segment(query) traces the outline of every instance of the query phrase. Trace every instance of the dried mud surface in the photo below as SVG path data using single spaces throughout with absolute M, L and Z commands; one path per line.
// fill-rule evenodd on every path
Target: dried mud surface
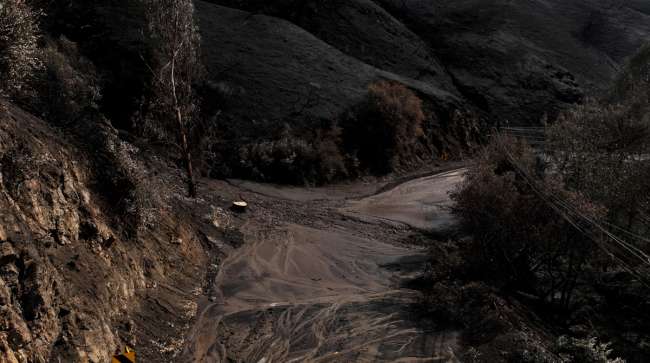
M 183 353 L 183 361 L 208 362 L 419 362 L 456 361 L 460 332 L 450 331 L 420 319 L 416 307 L 419 293 L 405 286 L 420 275 L 426 258 L 425 249 L 407 244 L 409 236 L 452 223 L 447 207 L 449 202 L 447 191 L 462 179 L 462 169 L 414 179 L 391 187 L 377 188 L 378 194 L 368 193 L 368 187 L 353 186 L 336 188 L 281 188 L 268 185 L 217 182 L 211 187 L 246 199 L 252 206 L 246 214 L 236 217 L 244 242 L 224 260 L 210 290 L 211 296 L 203 302 Z

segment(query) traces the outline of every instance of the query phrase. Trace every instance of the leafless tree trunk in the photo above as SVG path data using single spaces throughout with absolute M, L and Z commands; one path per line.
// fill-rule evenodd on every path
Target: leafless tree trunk
M 176 72 L 176 61 L 179 51 L 181 50 L 184 39 L 180 40 L 179 49 L 175 50 L 171 55 L 171 70 L 170 74 L 171 88 L 176 116 L 179 138 L 183 155 L 187 175 L 188 191 L 190 197 L 195 198 L 196 196 L 196 186 L 193 174 L 192 159 L 191 152 L 189 148 L 188 141 L 187 127 L 186 122 L 183 117 L 183 113 L 180 106 L 177 93 Z M 178 29 L 179 14 L 175 14 L 175 24 L 174 29 Z M 174 44 L 179 44 L 178 34 L 174 33 Z
M 151 122 L 157 134 L 164 135 L 171 133 L 178 143 L 186 173 L 189 197 L 196 197 L 196 186 L 193 170 L 192 156 L 189 137 L 191 128 L 196 111 L 196 104 L 192 84 L 200 69 L 198 58 L 198 34 L 193 18 L 193 5 L 191 0 L 145 0 L 148 23 L 148 27 L 146 35 L 147 44 L 150 50 L 151 68 L 153 79 L 150 106 Z

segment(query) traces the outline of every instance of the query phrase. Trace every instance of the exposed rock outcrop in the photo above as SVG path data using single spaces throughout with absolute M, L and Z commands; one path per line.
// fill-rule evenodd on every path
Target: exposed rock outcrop
M 204 268 L 211 253 L 202 235 L 214 232 L 209 222 L 197 217 L 208 205 L 194 203 L 188 207 L 182 193 L 182 181 L 175 171 L 160 163 L 152 167 L 152 160 L 145 161 L 134 146 L 119 140 L 115 130 L 104 124 L 89 124 L 95 134 L 82 145 L 13 105 L 0 100 L 0 282 L 0 363 L 61 361 L 70 362 L 106 362 L 112 353 L 125 344 L 137 345 L 140 358 L 146 361 L 167 361 L 181 345 L 180 339 L 195 312 L 196 302 L 206 275 Z M 136 196 L 131 189 L 141 184 L 156 188 L 159 199 L 149 202 L 125 200 Z M 147 174 L 153 168 L 159 174 L 171 169 L 164 182 Z M 150 212 L 147 220 L 140 220 L 141 228 L 135 230 L 133 218 Z M 112 185 L 113 195 L 105 194 L 107 185 Z M 130 175 L 136 169 L 139 180 Z M 126 188 L 126 179 L 135 183 Z M 103 139 L 103 145 L 92 143 Z

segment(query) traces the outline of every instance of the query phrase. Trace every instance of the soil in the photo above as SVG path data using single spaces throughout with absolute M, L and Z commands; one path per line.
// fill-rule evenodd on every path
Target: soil
M 392 186 L 382 182 L 321 188 L 291 188 L 237 181 L 225 182 L 210 181 L 206 188 L 242 198 L 250 204 L 249 212 L 234 217 L 233 224 L 243 235 L 243 244 L 223 261 L 205 299 L 200 304 L 198 317 L 186 341 L 181 361 L 212 362 L 418 362 L 453 361 L 462 348 L 459 342 L 460 332 L 431 323 L 420 317 L 417 307 L 420 293 L 405 286 L 420 275 L 427 257 L 425 249 L 408 243 L 412 236 L 454 222 L 446 206 L 450 203 L 446 191 L 462 179 L 462 169 L 418 178 Z M 381 191 L 375 195 L 370 189 Z

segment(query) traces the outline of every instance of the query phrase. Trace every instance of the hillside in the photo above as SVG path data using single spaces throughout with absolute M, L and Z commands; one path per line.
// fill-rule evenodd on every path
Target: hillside
M 259 172 L 245 150 L 258 149 L 267 144 L 280 142 L 285 135 L 310 145 L 320 135 L 342 126 L 342 139 L 359 137 L 344 127 L 365 100 L 369 85 L 382 80 L 392 80 L 406 85 L 422 99 L 426 118 L 424 134 L 416 143 L 410 159 L 417 161 L 396 169 L 413 169 L 424 161 L 468 154 L 494 124 L 538 124 L 546 114 L 551 121 L 559 111 L 589 96 L 598 96 L 613 80 L 627 59 L 643 44 L 650 34 L 648 8 L 643 1 L 570 0 L 513 2 L 384 0 L 321 1 L 289 0 L 270 2 L 250 0 L 197 0 L 195 4 L 204 70 L 195 80 L 203 125 L 196 131 L 215 139 L 200 146 L 211 155 L 202 172 L 216 177 L 241 177 L 295 183 L 323 183 L 331 179 L 293 175 L 285 180 Z M 47 2 L 45 26 L 52 37 L 64 36 L 77 44 L 82 54 L 94 63 L 101 83 L 100 108 L 117 128 L 134 132 L 149 97 L 145 86 L 152 76 L 144 59 L 151 52 L 142 41 L 144 8 L 137 3 L 103 0 L 89 4 L 74 1 L 68 6 Z M 338 144 L 339 157 L 346 166 L 334 179 L 347 178 L 368 174 L 368 169 L 357 170 L 354 150 Z M 303 161 L 321 170 L 325 161 Z M 370 125 L 370 119 L 358 121 Z
M 189 203 L 184 197 L 178 173 L 162 162 L 144 157 L 145 153 L 129 143 L 119 140 L 117 131 L 105 123 L 88 121 L 87 129 L 75 130 L 85 135 L 93 129 L 93 136 L 81 143 L 75 133 L 66 135 L 17 107 L 2 101 L 0 107 L 0 302 L 0 362 L 105 362 L 115 349 L 126 344 L 138 346 L 139 356 L 145 361 L 166 361 L 182 344 L 181 338 L 195 312 L 197 297 L 201 292 L 208 273 L 206 269 L 220 251 L 206 240 L 206 236 L 220 236 L 209 218 L 210 203 Z M 160 195 L 143 194 L 144 183 L 150 187 L 154 184 Z M 165 175 L 164 182 L 153 175 L 159 175 Z
M 133 345 L 141 362 L 199 362 L 374 361 L 582 362 L 579 354 L 601 355 L 584 362 L 609 362 L 609 343 L 631 362 L 644 362 L 648 350 L 645 282 L 629 271 L 647 269 L 650 167 L 643 156 L 650 152 L 648 73 L 650 65 L 650 4 L 645 0 L 65 0 L 0 0 L 0 363 L 106 362 L 117 349 Z M 535 151 L 512 141 L 524 169 L 505 147 L 483 148 L 494 138 L 494 129 L 506 125 L 541 126 L 545 120 L 557 126 L 533 137 L 555 141 L 546 151 L 564 162 L 566 170 L 551 165 Z M 584 230 L 600 219 L 636 243 L 619 248 L 633 255 L 624 267 L 598 248 L 604 227 L 584 239 Z
M 284 122 L 299 125 L 324 119 L 334 119 L 364 98 L 368 84 L 379 79 L 390 79 L 405 84 L 441 108 L 461 107 L 462 102 L 450 87 L 450 83 L 426 82 L 377 68 L 344 53 L 305 30 L 287 21 L 264 15 L 259 15 L 200 1 L 196 3 L 208 74 L 214 82 L 224 82 L 240 92 L 229 106 L 229 117 L 235 118 L 234 122 L 245 120 L 254 120 L 262 124 L 276 124 Z M 258 130 L 250 129 L 247 133 L 256 134 Z
M 210 0 L 214 3 L 287 20 L 314 36 L 304 44 L 326 43 L 362 63 L 352 73 L 364 74 L 365 64 L 407 79 L 413 79 L 462 97 L 465 101 L 488 114 L 492 122 L 508 120 L 514 124 L 536 124 L 545 113 L 552 117 L 569 104 L 579 101 L 585 95 L 594 95 L 609 85 L 626 60 L 647 40 L 650 34 L 650 16 L 647 5 L 640 1 L 577 0 L 529 1 L 420 1 L 365 0 L 343 1 L 284 1 L 271 3 L 249 0 Z M 254 89 L 260 86 L 282 92 L 282 85 L 239 67 L 235 61 L 231 65 L 213 73 L 225 76 L 235 74 L 240 77 L 237 86 Z M 281 52 L 278 61 L 259 68 L 282 72 L 283 66 L 300 59 L 301 46 Z M 335 79 L 340 72 L 335 67 L 312 75 L 304 73 L 308 79 L 300 83 L 304 89 L 327 74 Z M 224 58 L 216 49 L 229 44 L 211 37 L 204 40 L 216 54 L 207 53 L 207 59 Z M 256 17 L 252 16 L 239 24 L 226 20 L 222 24 L 246 30 Z M 269 36 L 278 41 L 291 35 L 288 29 L 276 28 Z M 243 51 L 249 55 L 257 54 L 253 48 Z M 198 1 L 199 8 L 206 9 L 208 5 Z M 348 93 L 341 93 L 339 100 L 347 99 Z

